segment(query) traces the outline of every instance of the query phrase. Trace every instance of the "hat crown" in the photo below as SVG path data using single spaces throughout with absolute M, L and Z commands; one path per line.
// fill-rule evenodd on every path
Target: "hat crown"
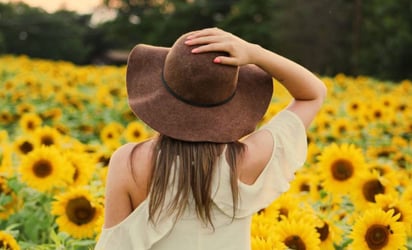
M 174 44 L 166 57 L 165 63 L 163 71 L 164 83 L 169 90 L 178 98 L 191 104 L 199 106 L 214 106 L 227 101 L 231 99 L 235 93 L 237 85 L 238 71 L 239 67 L 213 63 L 214 58 L 218 56 L 227 56 L 227 53 L 221 52 L 211 52 L 195 54 L 190 51 L 196 46 L 189 46 L 184 43 L 185 37 L 181 36 Z

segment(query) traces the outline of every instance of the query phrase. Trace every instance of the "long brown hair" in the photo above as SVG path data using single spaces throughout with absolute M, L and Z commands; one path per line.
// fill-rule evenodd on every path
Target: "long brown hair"
M 175 221 L 183 214 L 188 204 L 189 199 L 193 199 L 197 216 L 205 225 L 209 225 L 213 227 L 211 212 L 211 207 L 213 203 L 211 196 L 212 179 L 216 166 L 216 162 L 223 152 L 225 144 L 209 142 L 189 142 L 174 139 L 161 134 L 153 150 L 152 171 L 152 175 L 150 183 L 149 214 L 149 219 L 152 223 L 156 223 L 162 213 L 175 214 Z M 226 158 L 230 167 L 230 176 L 233 204 L 233 218 L 234 218 L 238 200 L 238 190 L 237 163 L 244 151 L 245 145 L 239 142 L 227 143 Z M 171 200 L 166 205 L 166 194 L 170 187 L 171 180 L 178 191 L 174 193 L 174 197 L 167 197 Z

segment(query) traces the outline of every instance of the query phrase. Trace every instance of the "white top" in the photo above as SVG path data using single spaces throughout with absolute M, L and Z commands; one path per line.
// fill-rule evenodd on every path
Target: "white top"
M 274 148 L 271 159 L 253 185 L 248 185 L 239 181 L 239 203 L 235 218 L 232 222 L 233 206 L 230 184 L 229 166 L 223 153 L 219 160 L 212 183 L 212 197 L 214 204 L 212 209 L 213 223 L 215 227 L 215 232 L 210 228 L 206 228 L 197 218 L 195 212 L 190 207 L 174 226 L 173 216 L 163 218 L 155 227 L 148 220 L 148 199 L 141 203 L 130 215 L 117 225 L 110 228 L 103 228 L 101 235 L 95 248 L 97 250 L 171 250 L 175 249 L 184 250 L 207 250 L 214 249 L 237 250 L 250 250 L 250 226 L 252 215 L 261 209 L 267 207 L 281 194 L 289 189 L 289 182 L 293 180 L 295 171 L 302 166 L 306 158 L 307 148 L 306 132 L 303 124 L 296 114 L 287 110 L 279 112 L 269 123 L 259 129 L 266 129 L 270 131 L 274 140 Z M 171 188 L 170 193 L 176 191 Z

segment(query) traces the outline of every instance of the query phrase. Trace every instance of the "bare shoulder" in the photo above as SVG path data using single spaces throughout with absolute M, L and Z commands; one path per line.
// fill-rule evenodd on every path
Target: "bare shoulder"
M 136 164 L 129 165 L 137 160 L 145 162 L 151 157 L 152 148 L 153 144 L 153 139 L 139 143 L 128 143 L 122 146 L 115 150 L 111 157 L 109 167 L 119 168 L 130 167 L 137 167 L 142 166 L 142 164 L 134 165 Z
M 151 172 L 151 166 L 150 162 L 151 156 L 151 146 L 154 143 L 150 140 L 140 143 L 128 143 L 118 148 L 112 155 L 110 161 L 106 184 L 105 207 L 105 227 L 107 228 L 116 225 L 126 218 L 136 207 L 146 199 L 148 191 L 148 185 Z
M 274 145 L 273 138 L 268 130 L 258 130 L 253 133 L 247 137 L 242 141 L 246 146 L 244 157 L 242 162 L 239 166 L 239 179 L 244 183 L 250 185 L 254 183 L 270 160 L 273 151 Z

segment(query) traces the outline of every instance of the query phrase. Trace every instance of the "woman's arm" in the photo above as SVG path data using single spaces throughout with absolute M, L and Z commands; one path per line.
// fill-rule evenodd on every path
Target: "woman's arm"
M 293 99 L 286 109 L 295 113 L 300 119 L 305 127 L 307 128 L 319 110 L 323 102 L 326 95 L 326 89 L 322 81 L 309 71 L 303 67 L 296 63 L 271 51 L 265 49 L 258 45 L 247 42 L 232 34 L 216 28 L 210 28 L 191 33 L 187 38 L 186 45 L 201 45 L 191 51 L 194 53 L 200 53 L 212 51 L 226 51 L 230 56 L 220 56 L 215 58 L 213 62 L 224 64 L 241 66 L 247 64 L 255 64 L 267 72 L 284 85 L 293 97 Z M 238 167 L 239 179 L 246 184 L 253 184 L 271 158 L 274 148 L 274 143 L 273 138 L 268 130 L 259 130 L 242 140 L 247 146 L 242 163 Z
M 255 64 L 271 75 L 285 86 L 295 100 L 286 108 L 297 114 L 307 128 L 320 108 L 326 95 L 326 89 L 322 81 L 309 71 L 298 64 L 271 51 L 265 49 L 258 45 L 244 41 L 244 40 L 232 34 L 216 28 L 210 28 L 192 32 L 187 38 L 186 45 L 202 45 L 191 52 L 196 53 L 200 53 L 212 51 L 224 51 L 230 54 L 228 57 L 222 56 L 215 58 L 214 62 L 224 64 L 241 66 L 247 64 Z

